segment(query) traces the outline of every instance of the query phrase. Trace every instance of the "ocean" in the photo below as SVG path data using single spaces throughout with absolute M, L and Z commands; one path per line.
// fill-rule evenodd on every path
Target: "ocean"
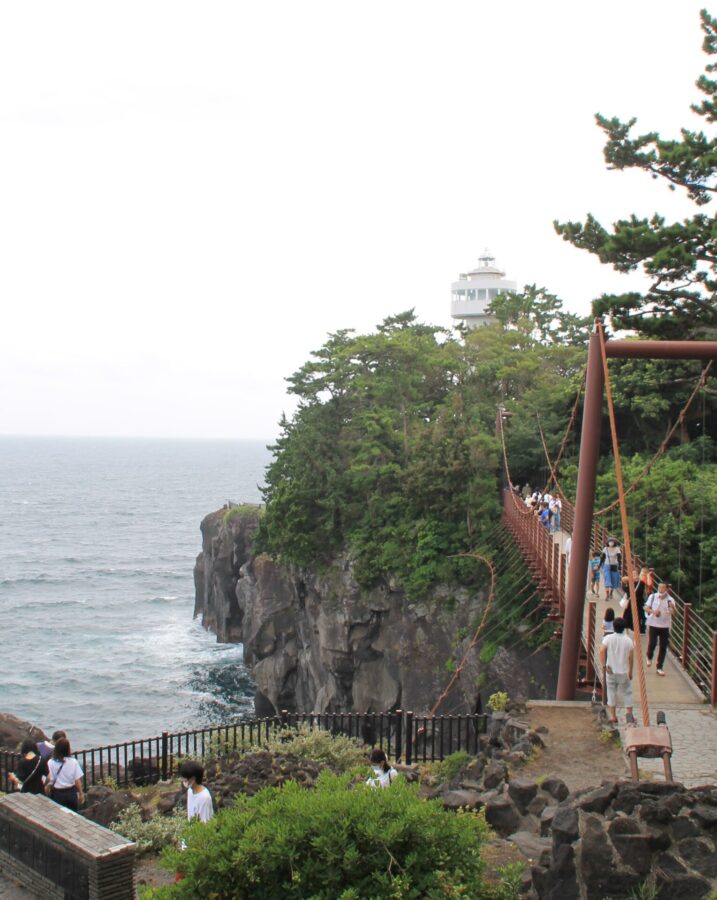
M 193 619 L 193 563 L 201 548 L 200 520 L 227 501 L 256 502 L 270 454 L 264 442 L 119 439 L 0 437 L 0 712 L 12 712 L 49 732 L 63 727 L 76 750 L 172 731 L 194 728 L 252 714 L 254 686 L 239 645 L 221 645 Z

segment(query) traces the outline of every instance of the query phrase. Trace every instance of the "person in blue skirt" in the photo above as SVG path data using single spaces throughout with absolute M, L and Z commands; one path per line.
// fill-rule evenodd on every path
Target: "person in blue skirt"
M 603 549 L 601 555 L 601 563 L 603 571 L 603 580 L 606 592 L 606 600 L 611 601 L 613 597 L 613 593 L 615 589 L 619 588 L 621 580 L 621 567 L 622 559 L 620 546 L 614 538 L 609 538 L 606 545 Z

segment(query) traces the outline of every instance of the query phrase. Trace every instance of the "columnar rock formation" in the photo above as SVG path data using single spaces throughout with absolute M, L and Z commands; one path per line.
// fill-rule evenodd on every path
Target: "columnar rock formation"
M 245 658 L 257 683 L 257 713 L 268 714 L 282 709 L 305 711 L 380 711 L 401 708 L 425 711 L 427 698 L 437 698 L 448 679 L 458 633 L 466 634 L 482 607 L 484 595 L 439 588 L 425 603 L 408 603 L 401 589 L 390 585 L 369 590 L 361 589 L 353 576 L 351 560 L 344 556 L 322 573 L 281 565 L 264 555 L 252 556 L 251 545 L 259 523 L 259 509 L 239 511 L 223 509 L 206 517 L 202 523 L 203 549 L 195 565 L 196 613 L 221 641 L 244 643 Z M 462 679 L 460 696 L 451 697 L 456 712 L 472 712 L 477 695 L 474 679 Z

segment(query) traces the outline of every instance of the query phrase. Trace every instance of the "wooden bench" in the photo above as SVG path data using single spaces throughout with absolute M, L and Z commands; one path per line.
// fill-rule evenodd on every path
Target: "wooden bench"
M 55 803 L 43 795 L 35 795 L 17 792 L 0 799 L 0 867 L 9 877 L 50 900 L 134 900 L 134 865 L 135 843 Z

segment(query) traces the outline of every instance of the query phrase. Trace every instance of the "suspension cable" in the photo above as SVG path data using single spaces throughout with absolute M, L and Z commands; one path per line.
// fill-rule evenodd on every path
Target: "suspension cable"
M 608 411 L 609 415 L 620 512 L 628 574 L 628 584 L 633 624 L 639 623 L 638 609 L 633 574 L 633 561 L 631 549 L 628 517 L 623 483 L 622 470 L 610 380 L 604 329 L 601 321 L 596 321 L 596 327 L 599 338 L 604 374 Z M 641 648 L 640 631 L 639 627 L 633 629 L 636 660 L 638 673 L 643 721 L 644 726 L 650 725 L 646 681 Z
M 646 464 L 633 482 L 625 491 L 625 496 L 631 494 L 650 471 L 657 461 L 665 452 L 677 429 L 683 422 L 692 404 L 705 384 L 713 363 L 711 359 L 703 370 L 695 388 L 680 412 L 672 427 L 660 445 L 652 459 Z M 593 514 L 595 518 L 605 514 L 618 506 L 619 498 Z
M 539 413 L 535 413 L 540 436 L 545 456 L 550 472 L 550 476 L 546 484 L 543 494 L 547 491 L 551 484 L 554 483 L 558 492 L 564 500 L 569 500 L 557 477 L 556 469 L 558 462 L 553 464 L 550 458 L 541 423 Z
M 575 424 L 576 419 L 582 392 L 585 384 L 587 371 L 587 364 L 582 369 L 581 377 L 576 396 L 566 430 L 554 464 L 551 464 L 546 449 L 545 450 L 552 476 L 554 477 L 565 451 L 569 437 Z M 549 479 L 543 491 L 544 494 L 550 486 L 551 480 Z M 555 476 L 556 486 L 558 480 Z M 563 497 L 567 498 L 563 492 Z
M 491 580 L 491 584 L 485 608 L 480 621 L 467 650 L 448 683 L 428 715 L 433 717 L 437 710 L 445 699 L 462 672 L 486 624 L 488 615 L 492 606 L 495 594 L 496 582 L 496 573 L 495 568 L 491 560 L 481 554 L 473 552 L 466 552 L 452 555 L 459 558 L 472 558 L 484 563 L 489 569 Z

